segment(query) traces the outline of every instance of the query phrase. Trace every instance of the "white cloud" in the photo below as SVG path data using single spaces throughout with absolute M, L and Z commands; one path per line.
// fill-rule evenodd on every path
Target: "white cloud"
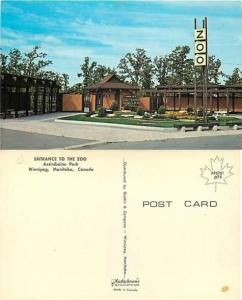
M 103 12 L 99 12 L 103 17 L 94 22 L 90 19 L 83 19 L 80 11 L 80 16 L 75 6 L 70 5 L 66 2 L 67 10 L 63 5 L 63 1 L 61 6 L 56 5 L 54 13 L 64 14 L 58 18 L 41 15 L 20 9 L 14 12 L 24 21 L 42 25 L 38 28 L 48 27 L 48 34 L 40 33 L 35 34 L 26 32 L 20 29 L 14 30 L 3 27 L 2 32 L 3 41 L 2 45 L 9 48 L 17 47 L 23 51 L 28 51 L 35 45 L 41 45 L 42 51 L 46 52 L 53 63 L 50 68 L 61 73 L 65 72 L 70 74 L 73 82 L 77 80 L 76 75 L 80 70 L 79 66 L 85 56 L 89 56 L 99 63 L 109 66 L 116 66 L 120 58 L 128 52 L 132 52 L 138 47 L 146 49 L 149 55 L 154 56 L 168 53 L 176 46 L 186 44 L 193 48 L 193 20 L 190 15 L 182 14 L 176 15 L 172 14 L 173 21 L 170 23 L 171 15 L 167 14 L 162 11 L 157 13 L 146 11 L 140 12 L 127 10 L 127 11 L 114 12 L 110 16 L 110 10 Z M 219 47 L 228 48 L 228 45 L 222 45 L 227 38 L 230 47 L 234 48 L 241 44 L 242 38 L 241 34 L 235 41 L 235 35 L 229 31 L 222 30 L 222 26 L 227 26 L 231 28 L 241 27 L 241 22 L 238 18 L 228 17 L 224 15 L 209 19 L 209 36 L 210 40 L 209 47 L 216 50 L 214 54 L 220 56 Z M 126 26 L 115 23 L 115 19 L 123 17 L 123 20 L 134 20 L 133 25 Z M 230 1 L 219 2 L 228 5 Z M 194 5 L 199 5 L 197 1 L 193 0 Z M 53 8 L 50 0 L 47 5 Z M 212 1 L 207 1 L 214 5 L 219 6 Z M 178 5 L 183 5 L 184 1 Z M 172 0 L 168 2 L 177 2 Z M 162 3 L 163 1 L 154 1 Z M 94 17 L 90 14 L 90 18 Z M 13 10 L 13 4 L 11 6 Z
M 39 43 L 37 44 L 44 43 L 50 43 L 54 45 L 56 45 L 61 44 L 61 40 L 49 34 L 45 35 L 44 34 L 40 34 L 24 33 L 20 31 L 10 30 L 12 29 L 7 28 L 3 28 L 2 31 L 2 44 L 4 47 L 14 44 L 16 48 L 17 47 L 20 46 L 24 44 L 30 44 Z
M 130 51 L 138 47 L 141 47 L 151 51 L 153 53 L 158 52 L 156 51 L 162 52 L 162 50 L 170 47 L 174 42 L 181 41 L 181 44 L 187 43 L 191 38 L 190 33 L 181 28 L 170 28 L 148 27 L 140 27 L 120 26 L 101 24 L 100 25 L 90 21 L 88 22 L 77 22 L 71 27 L 75 27 L 75 30 L 80 33 L 80 37 L 85 38 L 86 40 L 98 42 L 100 41 L 105 44 L 111 47 L 113 50 L 116 49 L 120 52 Z M 191 29 L 191 35 L 193 32 Z

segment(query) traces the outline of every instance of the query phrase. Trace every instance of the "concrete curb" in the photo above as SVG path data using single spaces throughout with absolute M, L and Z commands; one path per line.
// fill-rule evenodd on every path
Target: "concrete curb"
M 131 129 L 146 131 L 153 131 L 172 132 L 177 132 L 177 129 L 175 128 L 166 128 L 156 127 L 146 126 L 128 125 L 119 124 L 107 123 L 95 122 L 77 121 L 73 121 L 56 119 L 53 121 L 60 123 L 74 124 L 83 125 L 97 126 L 108 127 L 120 128 Z
M 104 144 L 108 143 L 108 141 L 95 141 L 87 143 L 86 143 L 75 145 L 64 147 L 64 150 L 71 150 L 78 149 L 86 147 L 95 145 Z
M 63 117 L 69 117 L 81 114 L 79 113 L 71 113 L 73 114 L 69 114 L 62 116 Z M 44 120 L 40 120 L 38 121 L 43 122 L 43 121 L 46 122 L 44 121 L 54 120 L 52 119 L 56 120 L 56 118 L 53 116 L 52 118 L 42 119 Z M 61 117 L 57 117 L 58 120 L 58 118 L 62 118 Z

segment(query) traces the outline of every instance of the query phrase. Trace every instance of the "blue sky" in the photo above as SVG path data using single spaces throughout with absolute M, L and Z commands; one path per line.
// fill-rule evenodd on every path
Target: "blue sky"
M 240 1 L 175 1 L 171 0 L 167 1 L 59 1 L 55 0 L 49 1 L 11 1 L 2 1 L 2 47 L 5 52 L 12 48 L 18 48 L 23 51 L 28 51 L 35 45 L 40 45 L 43 50 L 54 63 L 48 68 L 61 73 L 69 73 L 72 84 L 80 81 L 76 74 L 80 71 L 80 65 L 87 55 L 99 63 L 112 67 L 117 65 L 121 57 L 139 47 L 146 49 L 148 54 L 153 58 L 157 55 L 163 55 L 168 53 L 178 45 L 188 45 L 192 48 L 191 57 L 193 53 L 193 28 L 194 16 L 201 20 L 204 16 L 208 16 L 209 51 L 210 55 L 214 54 L 223 61 L 223 72 L 231 73 L 233 67 L 242 67 L 242 7 Z

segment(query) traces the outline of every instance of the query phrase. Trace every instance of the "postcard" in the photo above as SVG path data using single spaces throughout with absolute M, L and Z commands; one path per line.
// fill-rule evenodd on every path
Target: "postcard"
M 240 218 L 239 163 L 239 151 L 186 151 L 178 152 L 134 151 L 66 151 L 31 151 L 23 153 L 14 150 L 11 154 L 5 152 L 1 154 L 1 166 L 5 172 L 1 174 L 1 241 L 0 270 L 1 282 L 0 295 L 3 300 L 32 299 L 92 299 L 96 300 L 111 299 L 197 299 L 239 299 L 239 223 Z
M 0 300 L 7 300 L 215 300 L 240 300 L 240 217 L 242 126 L 242 96 L 241 23 L 242 17 L 241 2 L 213 0 L 115 1 L 3 0 L 1 4 L 1 25 L 0 82 L 1 86 L 0 111 Z
M 2 4 L 2 31 L 1 76 L 1 103 L 0 107 L 1 149 L 22 149 L 26 150 L 55 149 L 92 149 L 173 150 L 213 149 L 242 150 L 241 130 L 242 124 L 241 22 L 242 14 L 240 1 L 66 1 L 38 1 L 30 0 L 20 1 L 4 0 Z

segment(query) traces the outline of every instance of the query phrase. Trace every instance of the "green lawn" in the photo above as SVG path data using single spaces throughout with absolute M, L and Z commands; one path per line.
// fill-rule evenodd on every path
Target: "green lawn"
M 184 125 L 186 124 L 190 124 L 195 121 L 184 121 L 168 119 L 168 120 L 141 119 L 137 119 L 120 117 L 103 117 L 105 118 L 95 117 L 91 118 L 81 114 L 77 115 L 59 118 L 60 120 L 79 121 L 93 122 L 106 123 L 116 124 L 131 125 L 141 126 L 158 127 L 168 128 L 172 127 L 176 124 Z M 237 118 L 233 117 L 219 117 L 219 121 L 220 125 L 225 125 L 226 120 L 227 121 L 231 121 L 240 120 L 237 122 L 242 123 L 242 121 Z
M 218 117 L 219 122 L 221 126 L 226 125 L 226 122 L 231 122 L 238 121 L 238 124 L 242 124 L 242 119 L 241 119 L 234 117 L 224 116 L 220 116 L 222 117 Z
M 91 118 L 81 114 L 79 115 L 75 115 L 73 116 L 58 118 L 62 120 L 84 121 L 91 122 L 108 123 L 117 124 L 130 125 L 143 126 L 160 127 L 164 127 L 166 128 L 173 127 L 174 124 L 189 124 L 192 122 L 190 121 L 186 122 L 177 120 L 157 120 L 137 119 L 130 118 L 114 117 L 103 117 L 105 118 L 95 117 Z

